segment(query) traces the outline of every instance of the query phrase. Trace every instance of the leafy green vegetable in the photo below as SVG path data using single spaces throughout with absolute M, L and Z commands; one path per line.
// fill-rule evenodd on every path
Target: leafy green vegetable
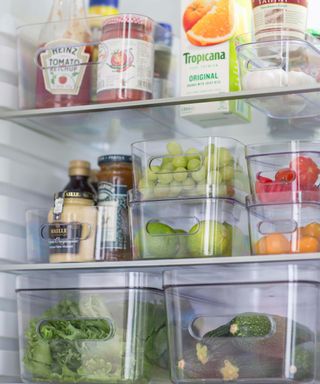
M 70 383 L 85 382 L 100 383 L 104 382 L 117 383 L 131 381 L 131 378 L 139 378 L 139 383 L 143 383 L 141 375 L 145 377 L 153 375 L 155 367 L 167 367 L 168 358 L 165 311 L 162 305 L 147 302 L 143 302 L 137 306 L 137 314 L 144 319 L 143 328 L 140 339 L 131 343 L 130 366 L 126 365 L 126 373 L 124 367 L 128 345 L 124 339 L 126 332 L 120 327 L 128 322 L 122 308 L 127 304 L 122 302 L 118 309 L 117 303 L 111 307 L 115 316 L 111 315 L 103 299 L 96 295 L 87 295 L 80 298 L 77 302 L 66 298 L 45 312 L 40 317 L 31 320 L 25 334 L 26 342 L 24 361 L 25 368 L 32 376 L 32 381 L 60 382 Z M 145 362 L 141 363 L 142 354 L 146 357 Z M 140 359 L 138 362 L 134 360 L 135 355 Z M 137 321 L 141 321 L 140 317 Z

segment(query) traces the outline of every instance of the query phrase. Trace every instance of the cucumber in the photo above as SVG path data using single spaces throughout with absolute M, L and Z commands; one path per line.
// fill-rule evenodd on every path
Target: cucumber
M 203 343 L 209 346 L 212 350 L 216 350 L 221 343 L 220 338 L 232 338 L 236 347 L 246 352 L 250 352 L 280 359 L 284 357 L 286 345 L 287 331 L 287 318 L 275 315 L 256 313 L 244 313 L 236 316 L 228 323 L 220 327 L 205 334 L 202 339 Z M 295 328 L 296 336 L 295 345 L 314 340 L 315 336 L 313 332 L 308 328 L 293 321 L 291 325 Z

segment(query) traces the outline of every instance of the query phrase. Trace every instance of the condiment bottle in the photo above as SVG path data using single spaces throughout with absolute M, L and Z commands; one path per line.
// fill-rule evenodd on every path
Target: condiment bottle
M 167 98 L 171 96 L 173 92 L 170 92 L 169 76 L 171 61 L 172 37 L 172 25 L 165 23 L 161 23 L 156 27 L 155 36 L 155 58 L 154 75 L 153 98 L 156 99 L 163 98 Z
M 103 24 L 102 41 L 99 47 L 99 52 L 97 80 L 97 100 L 104 103 L 109 102 L 132 101 L 143 100 L 152 98 L 153 86 L 154 64 L 154 41 L 153 36 L 154 24 L 152 20 L 145 16 L 125 14 L 107 18 Z
M 131 259 L 129 228 L 128 216 L 127 193 L 132 187 L 133 181 L 132 160 L 131 156 L 119 155 L 107 155 L 99 158 L 98 163 L 100 167 L 100 171 L 97 175 L 98 181 L 98 222 L 96 248 L 96 260 L 126 260 Z
M 84 0 L 54 0 L 49 19 L 43 28 L 40 34 L 39 52 L 37 58 L 37 65 L 36 104 L 36 108 L 49 108 L 88 104 L 90 101 L 91 74 L 90 65 L 85 65 L 91 62 L 91 34 L 86 18 Z
M 72 160 L 69 165 L 69 175 L 70 179 L 69 182 L 64 189 L 64 191 L 81 192 L 86 192 L 91 193 L 95 198 L 96 191 L 90 182 L 89 179 L 92 174 L 90 167 L 90 163 L 88 161 L 80 160 Z
M 50 263 L 83 262 L 94 261 L 94 252 L 96 229 L 97 212 L 95 206 L 95 196 L 93 188 L 88 182 L 90 171 L 90 163 L 85 161 L 76 160 L 70 162 L 69 170 L 70 180 L 63 192 L 56 194 L 54 207 L 50 210 L 48 218 L 48 238 L 50 258 Z
M 256 40 L 263 41 L 278 39 L 304 39 L 307 25 L 308 0 L 252 0 Z
M 118 7 L 119 3 L 119 0 L 90 0 L 88 13 L 90 18 L 88 19 L 91 31 L 92 37 L 93 43 L 94 41 L 92 59 L 93 63 L 98 63 L 99 47 L 98 41 L 99 43 L 101 39 L 102 29 L 103 23 L 106 17 L 116 15 L 119 13 Z M 91 101 L 95 102 L 96 100 L 97 71 L 97 65 L 92 65 L 92 88 Z

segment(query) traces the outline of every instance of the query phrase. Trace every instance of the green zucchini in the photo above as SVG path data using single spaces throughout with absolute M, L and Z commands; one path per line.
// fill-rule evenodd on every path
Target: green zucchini
M 211 350 L 216 350 L 221 344 L 220 338 L 232 338 L 236 347 L 247 352 L 251 352 L 281 359 L 284 355 L 286 346 L 287 330 L 287 318 L 281 316 L 257 313 L 244 313 L 236 316 L 228 323 L 220 327 L 205 334 L 202 339 L 203 343 L 209 346 Z M 315 336 L 313 332 L 308 328 L 296 322 L 292 322 L 292 326 L 295 330 L 295 345 L 314 340 Z

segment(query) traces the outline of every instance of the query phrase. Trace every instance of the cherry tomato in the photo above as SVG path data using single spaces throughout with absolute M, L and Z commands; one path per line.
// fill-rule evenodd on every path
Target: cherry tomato
M 267 177 L 261 176 L 261 174 L 258 174 L 257 177 L 257 179 L 259 182 L 265 184 L 274 182 L 273 181 L 273 180 Z
M 290 162 L 290 168 L 297 173 L 297 183 L 299 187 L 303 190 L 313 187 L 317 180 L 319 175 L 319 169 L 317 165 L 310 157 L 299 156 Z
M 296 173 L 293 169 L 287 168 L 283 168 L 285 169 L 281 169 L 276 173 L 275 178 L 275 180 L 278 182 L 284 182 L 289 183 L 293 182 L 296 178 Z

